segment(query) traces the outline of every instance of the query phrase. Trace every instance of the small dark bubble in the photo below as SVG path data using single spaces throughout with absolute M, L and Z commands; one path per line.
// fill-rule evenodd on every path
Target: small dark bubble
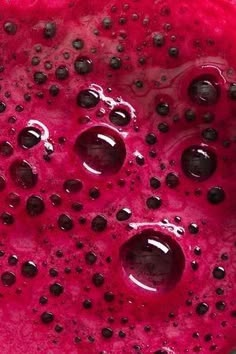
M 192 101 L 200 105 L 210 105 L 215 104 L 218 100 L 220 95 L 220 91 L 218 86 L 213 77 L 207 76 L 200 76 L 192 81 L 189 86 L 188 91 L 189 96 Z
M 110 290 L 109 292 L 104 293 L 104 299 L 106 302 L 110 302 L 114 301 L 115 297 L 114 292 L 113 294 Z
M 103 328 L 101 332 L 103 337 L 106 338 L 111 338 L 113 335 L 113 330 L 110 328 Z
M 82 182 L 78 179 L 68 179 L 70 180 L 66 180 L 63 185 L 64 190 L 68 193 L 75 193 L 79 192 L 82 188 Z
M 192 261 L 191 264 L 191 266 L 194 271 L 198 270 L 199 266 L 198 262 L 194 261 Z
M 24 95 L 24 99 L 26 102 L 30 102 L 31 101 L 31 97 L 30 93 L 25 93 Z
M 198 256 L 200 256 L 202 252 L 200 247 L 196 246 L 194 249 L 194 254 Z
M 218 132 L 213 128 L 207 128 L 203 130 L 201 134 L 204 139 L 208 141 L 216 141 L 218 138 Z
M 213 187 L 209 189 L 207 195 L 207 200 L 212 204 L 218 204 L 224 201 L 225 197 L 225 193 L 223 189 L 220 187 Z
M 3 224 L 6 225 L 12 225 L 14 223 L 14 219 L 13 215 L 7 212 L 3 212 L 1 215 L 1 219 Z
M 197 224 L 192 223 L 188 225 L 188 231 L 192 234 L 197 234 L 199 232 L 199 228 Z
M 57 269 L 53 268 L 50 268 L 49 271 L 49 275 L 52 277 L 57 277 L 59 273 L 58 273 Z
M 49 93 L 52 97 L 56 97 L 59 93 L 60 91 L 58 86 L 56 85 L 51 85 L 49 89 Z
M 39 215 L 43 213 L 45 208 L 44 202 L 42 198 L 38 196 L 32 195 L 27 200 L 26 205 L 26 209 L 27 213 L 31 216 L 35 216 Z
M 62 332 L 64 328 L 62 327 L 64 326 L 62 326 L 58 324 L 57 324 L 54 329 L 55 329 L 55 332 L 60 333 Z
M 175 47 L 172 47 L 168 49 L 168 53 L 170 57 L 177 58 L 179 55 L 179 49 Z
M 110 112 L 109 117 L 110 121 L 114 124 L 118 126 L 126 126 L 130 121 L 131 119 L 129 111 L 128 113 L 125 109 L 119 108 L 115 108 L 117 109 L 114 109 Z
M 57 28 L 55 23 L 53 22 L 49 22 L 47 23 L 46 23 L 43 30 L 43 34 L 45 38 L 49 39 L 53 38 L 56 34 Z
M 28 278 L 32 278 L 36 276 L 38 273 L 38 269 L 36 265 L 33 261 L 27 261 L 23 263 L 21 267 L 21 274 L 26 277 Z
M 16 281 L 16 277 L 14 273 L 12 272 L 6 271 L 1 274 L 1 280 L 3 285 L 6 286 L 12 286 Z
M 166 102 L 161 102 L 159 103 L 158 103 L 156 107 L 156 111 L 159 115 L 163 116 L 167 116 L 169 114 L 170 108 L 168 103 Z
M 124 209 L 120 209 L 116 214 L 116 219 L 119 221 L 124 221 L 129 219 L 132 215 L 132 214 L 131 210 L 127 208 L 122 208 Z
M 23 111 L 24 109 L 25 108 L 21 105 L 17 105 L 15 108 L 15 111 L 19 113 Z
M 143 85 L 143 81 L 140 80 L 136 80 L 134 83 L 137 89 L 138 88 L 143 88 L 144 84 Z
M 101 215 L 99 215 L 95 216 L 92 220 L 91 225 L 92 230 L 96 232 L 101 232 L 105 230 L 107 226 L 107 221 L 105 217 Z
M 100 194 L 99 188 L 98 187 L 94 187 L 89 190 L 89 195 L 91 199 L 95 199 L 99 198 Z
M 126 337 L 126 333 L 124 331 L 120 330 L 118 334 L 120 338 L 125 338 Z
M 18 261 L 18 257 L 15 255 L 10 255 L 8 258 L 8 263 L 10 266 L 14 266 L 17 265 Z
M 149 183 L 150 183 L 150 187 L 154 189 L 156 189 L 160 188 L 161 184 L 160 180 L 156 177 L 151 177 Z
M 110 29 L 112 26 L 112 21 L 110 17 L 105 17 L 102 21 L 102 25 L 104 29 Z
M 176 216 L 175 215 L 175 219 L 174 217 L 175 222 L 180 223 L 182 219 L 180 218 L 182 217 Z
M 8 21 L 9 22 L 5 22 L 3 27 L 5 32 L 9 35 L 15 35 L 17 31 L 17 26 L 14 22 Z
M 211 341 L 213 337 L 212 335 L 208 333 L 208 335 L 207 333 L 204 337 L 204 340 L 207 342 Z
M 46 62 L 45 60 L 44 67 L 46 70 L 51 70 L 53 66 L 52 62 L 47 60 Z
M 79 57 L 78 56 L 74 63 L 74 68 L 77 73 L 81 75 L 84 75 L 90 73 L 93 69 L 93 65 L 92 60 L 87 57 L 83 56 Z
M 6 109 L 6 104 L 4 102 L 0 101 L 0 113 L 3 113 Z
M 47 75 L 45 73 L 41 72 L 35 72 L 34 75 L 34 79 L 35 83 L 40 85 L 45 83 L 47 80 Z
M 208 312 L 209 308 L 208 304 L 203 302 L 202 302 L 198 304 L 196 308 L 196 313 L 199 315 L 204 315 Z
M 60 196 L 56 194 L 52 194 L 50 197 L 51 202 L 54 206 L 58 206 L 62 204 L 61 203 L 62 201 Z
M 5 254 L 6 253 L 2 250 L 0 250 L 0 257 L 3 257 Z
M 168 354 L 168 352 L 166 350 L 162 349 L 156 351 L 152 354 Z
M 184 116 L 186 120 L 186 121 L 191 122 L 195 120 L 196 119 L 196 115 L 195 111 L 191 109 L 187 109 L 184 114 Z
M 83 302 L 83 307 L 86 309 L 91 309 L 92 307 L 92 301 L 89 299 L 85 299 Z
M 120 53 L 124 51 L 125 49 L 125 48 L 122 44 L 118 44 L 116 48 L 116 50 Z
M 157 141 L 157 139 L 155 135 L 156 134 L 150 133 L 148 134 L 147 134 L 145 138 L 145 142 L 150 145 L 154 145 Z
M 172 173 L 168 173 L 165 180 L 166 184 L 169 188 L 176 188 L 179 184 L 179 178 L 176 174 Z
M 224 295 L 224 289 L 220 288 L 217 288 L 216 290 L 216 294 L 220 296 L 223 295 Z
M 50 312 L 46 311 L 48 312 L 43 312 L 40 317 L 41 317 L 41 321 L 45 324 L 49 324 L 50 323 L 54 320 L 54 316 L 52 312 Z
M 65 214 L 61 214 L 58 219 L 58 225 L 61 230 L 65 231 L 69 231 L 73 228 L 74 224 L 74 223 L 71 217 Z
M 74 339 L 75 344 L 77 344 L 81 343 L 82 339 L 80 337 L 76 336 Z
M 147 198 L 146 202 L 146 206 L 150 209 L 154 209 L 153 210 L 157 209 L 161 206 L 162 202 L 161 198 L 157 196 L 154 196 Z
M 105 280 L 103 275 L 100 273 L 95 273 L 92 277 L 92 283 L 97 287 L 99 287 L 103 285 Z
M 80 91 L 77 97 L 77 105 L 83 108 L 92 108 L 96 106 L 99 102 L 100 98 L 99 93 L 93 90 L 87 89 L 89 90 L 84 90 Z
M 49 288 L 50 293 L 55 296 L 60 296 L 63 292 L 64 291 L 64 287 L 59 283 L 53 283 L 55 284 L 51 284 Z
M 36 56 L 34 56 L 33 58 L 32 56 L 31 63 L 33 66 L 36 66 L 40 64 L 40 57 Z
M 220 280 L 224 278 L 226 274 L 225 271 L 225 269 L 223 267 L 219 266 L 218 266 L 214 268 L 212 273 L 214 278 Z
M 45 296 L 40 296 L 39 301 L 40 304 L 43 305 L 47 304 L 48 302 L 48 298 Z
M 226 261 L 230 258 L 229 257 L 227 253 L 223 253 L 221 256 L 221 259 L 225 261 Z
M 5 157 L 8 157 L 12 155 L 13 153 L 13 147 L 8 141 L 4 141 L 0 143 L 0 154 Z
M 87 252 L 85 255 L 85 259 L 87 264 L 91 265 L 95 264 L 95 263 L 97 260 L 97 256 L 94 252 L 90 251 L 91 252 Z
M 64 65 L 60 65 L 60 66 L 56 68 L 55 75 L 58 80 L 64 80 L 68 78 L 69 76 L 69 72 L 68 68 Z
M 208 112 L 204 114 L 203 117 L 203 121 L 208 124 L 213 122 L 215 117 L 214 118 L 214 114 L 212 112 Z
M 162 122 L 158 124 L 158 130 L 162 133 L 167 133 L 169 131 L 169 127 L 168 123 L 164 122 Z
M 118 57 L 112 57 L 109 62 L 110 67 L 115 70 L 120 69 L 122 65 L 122 62 L 120 58 Z
M 142 166 L 145 164 L 145 160 L 143 156 L 141 155 L 137 155 L 135 158 L 135 160 L 137 164 L 137 165 Z
M 83 204 L 79 202 L 73 202 L 71 205 L 71 207 L 74 211 L 79 212 L 83 209 Z
M 153 40 L 153 45 L 156 47 L 162 47 L 165 43 L 165 38 L 163 34 L 161 33 L 156 33 L 155 35 L 154 33 Z
M 216 305 L 216 309 L 220 311 L 224 311 L 226 307 L 226 305 L 224 301 L 218 301 L 217 303 L 216 301 L 215 307 Z
M 35 51 L 38 53 L 42 52 L 42 46 L 40 44 L 36 44 L 35 47 Z
M 74 40 L 73 39 L 72 44 L 73 48 L 77 50 L 83 49 L 84 45 L 84 41 L 81 39 L 78 38 Z
M 140 57 L 138 60 L 139 64 L 141 65 L 145 65 L 147 60 L 145 57 Z

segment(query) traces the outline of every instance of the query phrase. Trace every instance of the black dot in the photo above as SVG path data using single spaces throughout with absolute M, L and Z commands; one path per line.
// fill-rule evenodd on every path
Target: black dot
M 160 349 L 156 351 L 152 354 L 168 354 L 166 350 L 162 349 Z
M 166 184 L 169 188 L 176 188 L 179 184 L 179 179 L 177 175 L 173 173 L 168 173 L 165 180 Z
M 13 153 L 13 147 L 8 141 L 4 141 L 0 143 L 0 154 L 5 157 L 8 157 L 12 155 Z
M 95 286 L 98 287 L 99 287 L 103 285 L 105 280 L 104 281 L 104 276 L 100 273 L 95 273 L 92 277 L 92 281 Z
M 1 215 L 1 219 L 3 224 L 8 225 L 12 225 L 14 222 L 14 218 L 12 214 L 7 212 L 3 212 Z
M 96 232 L 101 232 L 105 230 L 107 226 L 107 221 L 105 217 L 101 215 L 99 215 L 95 216 L 92 220 L 91 225 L 92 230 Z
M 157 209 L 161 206 L 162 202 L 161 198 L 157 196 L 154 197 L 153 195 L 152 197 L 150 197 L 146 200 L 146 204 L 149 209 Z
M 72 229 L 74 225 L 74 223 L 70 216 L 69 216 L 65 214 L 61 214 L 58 219 L 58 225 L 60 229 L 64 231 L 68 231 Z
M 59 296 L 63 293 L 64 289 L 64 287 L 59 283 L 53 283 L 55 284 L 51 284 L 49 288 L 51 294 L 55 296 Z
M 122 62 L 120 58 L 118 57 L 112 57 L 110 60 L 109 64 L 112 69 L 116 70 L 121 68 L 122 64 Z
M 196 308 L 196 313 L 199 315 L 203 315 L 207 313 L 209 309 L 209 308 L 208 304 L 207 304 L 203 302 L 202 302 L 198 304 Z
M 52 277 L 57 277 L 58 275 L 58 271 L 54 268 L 50 268 L 49 271 L 49 275 Z
M 25 149 L 29 149 L 33 147 L 38 144 L 41 140 L 41 132 L 38 128 L 32 127 L 26 127 L 21 130 L 18 136 L 18 143 L 21 147 Z
M 49 22 L 47 23 L 46 23 L 43 31 L 44 37 L 48 39 L 53 38 L 56 34 L 56 24 L 53 22 Z
M 45 324 L 51 323 L 54 319 L 54 316 L 52 312 L 43 312 L 41 315 L 41 321 Z
M 45 296 L 40 296 L 39 301 L 40 304 L 43 305 L 47 304 L 48 302 L 48 298 Z
M 105 17 L 102 21 L 102 25 L 104 29 L 110 29 L 112 26 L 112 21 L 110 17 Z
M 208 191 L 207 196 L 207 200 L 212 204 L 218 204 L 224 201 L 225 197 L 225 193 L 224 190 L 220 187 L 213 187 Z
M 113 330 L 110 328 L 103 328 L 102 331 L 102 336 L 105 338 L 111 338 L 113 335 Z
M 8 264 L 11 266 L 13 266 L 17 264 L 18 262 L 18 257 L 15 255 L 10 255 L 8 258 Z
M 50 197 L 50 199 L 52 203 L 54 206 L 58 206 L 60 205 L 62 201 L 60 196 L 56 194 L 52 194 Z
M 167 102 L 161 102 L 159 103 L 158 103 L 156 107 L 156 111 L 159 115 L 163 116 L 167 116 L 168 115 L 170 110 L 169 105 Z
M 74 68 L 77 73 L 81 75 L 84 75 L 90 73 L 93 69 L 93 65 L 92 60 L 87 57 L 83 56 L 81 56 L 76 59 L 74 63 Z
M 124 209 L 120 209 L 116 214 L 116 219 L 119 221 L 123 221 L 127 220 L 131 217 L 132 213 L 130 209 L 126 208 L 122 208 Z
M 218 266 L 214 268 L 212 273 L 214 278 L 220 280 L 224 278 L 225 276 L 225 269 L 223 267 L 219 266 Z
M 55 329 L 55 332 L 60 333 L 63 331 L 63 326 L 57 324 L 54 329 Z

